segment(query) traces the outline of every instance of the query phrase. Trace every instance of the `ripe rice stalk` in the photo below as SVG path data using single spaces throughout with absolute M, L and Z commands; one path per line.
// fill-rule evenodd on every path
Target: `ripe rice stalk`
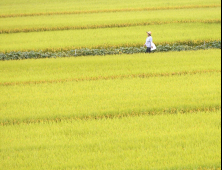
M 184 9 L 201 8 L 206 8 L 221 7 L 221 4 L 213 4 L 211 5 L 193 5 L 177 6 L 161 7 L 157 7 L 139 8 L 134 8 L 116 9 L 96 10 L 91 10 L 83 11 L 85 10 L 77 11 L 71 11 L 53 12 L 48 12 L 42 13 L 44 12 L 38 13 L 33 13 L 9 14 L 5 14 L 0 15 L 0 18 L 18 17 L 38 16 L 56 15 L 62 15 L 79 14 L 86 14 L 101 13 L 105 13 L 122 12 L 139 11 L 144 11 L 161 10 L 165 10 L 180 9 Z
M 220 50 L 203 50 L 205 51 L 183 52 L 157 53 L 148 57 L 144 54 L 103 57 L 68 58 L 52 59 L 32 60 L 12 61 L 0 62 L 0 83 L 12 83 L 0 86 L 1 91 L 0 106 L 1 110 L 0 119 L 2 122 L 15 120 L 21 122 L 25 120 L 46 119 L 69 117 L 74 118 L 93 117 L 119 115 L 129 115 L 137 113 L 146 113 L 155 114 L 162 111 L 173 113 L 175 109 L 180 110 L 188 110 L 208 108 L 212 108 L 220 106 L 221 94 L 221 88 L 220 84 L 221 70 L 220 66 L 221 56 Z
M 50 27 L 32 28 L 23 28 L 19 29 L 17 28 L 10 30 L 0 30 L 0 34 L 20 33 L 23 32 L 27 33 L 28 32 L 38 32 L 51 31 L 70 30 L 77 30 L 92 29 L 111 28 L 129 27 L 136 26 L 142 26 L 155 25 L 159 25 L 177 23 L 221 23 L 221 19 L 213 19 L 209 20 L 187 20 L 167 21 L 149 22 L 131 23 L 112 24 L 95 25 L 83 26 L 74 26 L 56 27 Z
M 144 43 L 146 36 L 145 30 L 147 29 L 147 26 L 136 26 L 134 27 L 108 28 L 100 29 L 78 30 L 51 31 L 41 32 L 31 32 L 27 34 L 22 33 L 10 34 L 0 34 L 0 52 L 11 51 L 30 51 L 32 50 L 37 51 L 44 50 L 48 48 L 53 49 L 64 48 L 71 49 L 78 49 L 83 48 L 94 49 L 98 48 L 103 49 L 115 47 L 142 47 Z M 202 23 L 171 23 L 173 24 L 159 25 L 150 25 L 148 29 L 155 30 L 155 32 L 153 35 L 154 43 L 158 45 L 163 44 L 173 44 L 177 42 L 186 42 L 202 41 L 202 42 L 210 40 L 212 41 L 220 39 L 221 35 L 221 25 L 217 23 L 208 24 Z M 214 30 L 214 34 L 207 34 L 205 33 L 210 30 Z M 185 35 L 183 30 L 186 30 L 186 34 L 189 34 L 189 36 Z
M 109 80 L 123 79 L 142 78 L 161 77 L 179 76 L 186 75 L 192 75 L 208 73 L 221 73 L 221 70 L 195 70 L 193 71 L 174 72 L 170 73 L 158 73 L 140 74 L 122 75 L 103 76 L 95 77 L 77 78 L 64 79 L 52 80 L 31 81 L 17 82 L 0 82 L 0 86 L 8 86 L 23 85 L 40 84 L 51 84 L 56 83 L 73 82 L 77 82 L 90 81 Z

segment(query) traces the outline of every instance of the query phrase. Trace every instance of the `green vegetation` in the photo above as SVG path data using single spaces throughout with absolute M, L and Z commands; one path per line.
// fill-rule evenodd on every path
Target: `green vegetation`
M 182 169 L 210 169 L 215 170 L 221 168 L 221 149 L 221 136 L 221 116 L 220 112 L 194 112 L 196 113 L 170 115 L 166 114 L 154 116 L 142 116 L 134 117 L 94 120 L 64 121 L 56 123 L 22 124 L 18 126 L 0 126 L 1 136 L 1 149 L 0 156 L 2 169 L 52 169 L 99 170 L 140 169 L 166 170 L 169 169 L 175 170 Z
M 124 47 L 116 48 L 110 47 L 112 48 L 100 49 L 79 49 L 71 50 L 66 48 L 65 50 L 61 48 L 57 49 L 46 49 L 46 51 L 28 51 L 24 52 L 18 51 L 13 51 L 4 53 L 0 53 L 0 60 L 13 60 L 32 59 L 52 58 L 65 57 L 71 57 L 76 56 L 74 57 L 83 56 L 88 56 L 103 55 L 101 56 L 109 55 L 128 54 L 145 53 L 146 49 L 143 47 Z M 155 49 L 155 53 L 159 52 L 180 51 L 202 50 L 217 49 L 221 49 L 221 41 L 199 41 L 197 42 L 191 41 L 189 42 L 181 42 L 170 45 L 169 44 L 163 45 L 158 45 L 156 51 Z M 185 46 L 184 43 L 188 43 Z

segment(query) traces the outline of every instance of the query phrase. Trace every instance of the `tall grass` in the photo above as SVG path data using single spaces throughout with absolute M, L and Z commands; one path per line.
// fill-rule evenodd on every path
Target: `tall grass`
M 29 33 L 5 34 L 0 34 L 0 51 L 4 52 L 8 51 L 19 50 L 23 51 L 30 50 L 39 50 L 49 48 L 61 48 L 72 47 L 73 49 L 86 47 L 89 48 L 110 47 L 115 46 L 138 46 L 138 44 L 144 45 L 147 36 L 145 31 L 149 30 L 153 31 L 153 39 L 154 43 L 158 44 L 165 43 L 170 43 L 178 41 L 187 41 L 210 40 L 216 40 L 221 39 L 221 24 L 190 23 L 182 24 L 173 24 L 159 25 L 141 26 L 118 28 L 113 28 L 111 29 L 107 28 L 103 29 L 87 30 L 80 30 L 58 31 L 35 33 L 37 32 Z M 206 34 L 210 30 L 214 30 L 212 34 Z
M 173 170 L 182 169 L 207 169 L 216 170 L 221 168 L 221 115 L 219 111 L 217 112 L 197 112 L 190 114 L 160 115 L 156 116 L 145 116 L 109 119 L 65 122 L 55 123 L 26 124 L 15 126 L 0 127 L 1 135 L 1 149 L 0 156 L 2 169 L 50 169 L 101 170 L 110 169 L 114 170 L 125 169 L 147 169 L 164 170 L 169 169 Z

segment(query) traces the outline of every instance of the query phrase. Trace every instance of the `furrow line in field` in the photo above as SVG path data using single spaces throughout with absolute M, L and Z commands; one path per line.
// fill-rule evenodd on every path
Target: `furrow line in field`
M 93 77 L 79 78 L 62 79 L 52 80 L 33 81 L 15 82 L 4 82 L 0 83 L 0 86 L 6 86 L 25 85 L 40 84 L 44 84 L 48 83 L 51 84 L 55 83 L 74 82 L 92 81 L 105 80 L 125 79 L 137 78 L 141 78 L 160 77 L 165 77 L 174 76 L 193 75 L 197 74 L 214 73 L 221 73 L 221 70 L 196 70 L 194 71 L 187 71 L 168 73 L 150 73 L 140 74 L 122 75 L 104 76 Z
M 33 28 L 29 28 L 11 29 L 6 29 L 0 30 L 0 34 L 5 34 L 18 33 L 25 32 L 23 33 L 32 32 L 37 32 L 54 31 L 71 30 L 75 30 L 94 29 L 110 28 L 127 27 L 139 26 L 154 25 L 161 25 L 165 24 L 182 23 L 221 23 L 221 19 L 212 19 L 210 20 L 185 20 L 167 21 L 147 22 L 131 23 L 127 23 L 111 24 L 95 25 L 77 26 L 68 26 L 58 27 L 60 26 L 54 27 L 47 27 Z
M 5 120 L 0 122 L 0 126 L 18 125 L 23 124 L 31 124 L 50 123 L 58 123 L 64 121 L 70 122 L 74 121 L 89 120 L 111 119 L 120 119 L 126 117 L 133 117 L 147 115 L 152 115 L 171 114 L 179 114 L 177 113 L 184 114 L 188 113 L 205 112 L 211 112 L 220 111 L 221 109 L 221 105 L 216 105 L 214 106 L 208 106 L 184 108 L 172 108 L 156 109 L 144 111 L 134 112 L 135 111 L 130 112 L 120 113 L 115 113 L 99 115 L 89 115 L 73 116 L 69 116 L 63 117 L 65 116 L 50 118 L 38 118 L 34 119 L 16 120 L 17 119 L 9 120 Z
M 196 5 L 178 6 L 161 7 L 157 7 L 139 8 L 131 8 L 117 9 L 113 9 L 95 10 L 89 10 L 83 11 L 85 10 L 77 11 L 69 11 L 53 12 L 49 12 L 33 13 L 29 13 L 11 14 L 4 14 L 0 15 L 0 18 L 18 17 L 22 17 L 37 16 L 54 15 L 62 15 L 79 14 L 85 14 L 100 13 L 104 13 L 121 12 L 139 11 L 144 11 L 159 10 L 163 10 L 180 9 L 184 9 L 201 8 L 208 8 L 221 7 L 221 4 L 213 4 L 211 5 Z

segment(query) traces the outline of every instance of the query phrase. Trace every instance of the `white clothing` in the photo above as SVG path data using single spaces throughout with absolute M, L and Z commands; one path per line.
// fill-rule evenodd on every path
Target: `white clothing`
M 152 38 L 150 35 L 149 37 L 147 37 L 145 45 L 147 46 L 145 47 L 151 48 Z

